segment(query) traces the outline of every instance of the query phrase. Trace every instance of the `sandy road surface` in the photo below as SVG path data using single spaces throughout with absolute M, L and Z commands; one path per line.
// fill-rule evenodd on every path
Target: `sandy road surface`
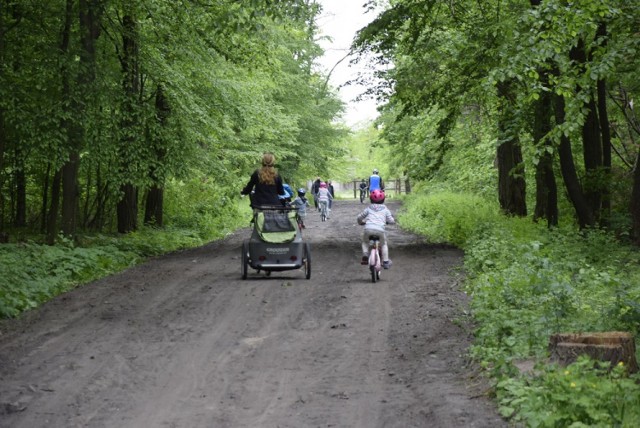
M 247 281 L 240 278 L 240 246 L 250 229 L 243 229 L 221 241 L 203 247 L 157 258 L 127 271 L 77 289 L 18 319 L 0 322 L 0 427 L 363 427 L 504 427 L 482 386 L 465 362 L 464 353 L 470 342 L 469 331 L 459 322 L 465 299 L 451 270 L 461 263 L 461 253 L 455 249 L 426 245 L 421 239 L 396 228 L 390 232 L 392 269 L 383 272 L 382 282 L 372 284 L 366 268 L 359 265 L 358 227 L 353 219 L 362 207 L 358 202 L 338 201 L 328 222 L 322 224 L 316 212 L 310 212 L 304 237 L 311 243 L 312 277 L 306 280 L 302 271 L 275 273 L 269 279 L 251 270 Z M 400 206 L 390 203 L 393 212 Z

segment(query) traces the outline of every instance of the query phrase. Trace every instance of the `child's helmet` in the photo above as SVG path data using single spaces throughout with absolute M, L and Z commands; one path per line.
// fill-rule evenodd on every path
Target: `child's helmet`
M 320 184 L 320 188 L 326 188 L 327 186 L 328 185 L 324 182 L 321 182 Z
M 299 188 L 297 191 L 297 192 L 299 196 L 303 196 L 307 193 L 306 192 L 303 188 Z
M 385 195 L 383 191 L 378 189 L 376 189 L 370 192 L 370 201 L 373 203 L 379 204 L 384 203 L 385 197 Z

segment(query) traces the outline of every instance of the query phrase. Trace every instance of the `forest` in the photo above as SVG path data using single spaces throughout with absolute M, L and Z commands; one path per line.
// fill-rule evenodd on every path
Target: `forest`
M 310 177 L 329 174 L 347 180 L 367 174 L 373 158 L 384 174 L 411 180 L 413 192 L 405 197 L 402 225 L 434 242 L 451 243 L 465 250 L 465 290 L 471 298 L 469 315 L 477 326 L 470 355 L 492 380 L 492 393 L 504 418 L 526 426 L 640 426 L 640 386 L 627 361 L 610 368 L 582 358 L 566 368 L 547 363 L 549 336 L 555 333 L 625 331 L 637 339 L 640 325 L 640 145 L 640 121 L 633 101 L 640 90 L 640 2 L 636 0 L 361 0 L 375 18 L 357 33 L 351 51 L 370 68 L 355 81 L 368 89 L 360 96 L 377 99 L 381 116 L 367 128 L 350 130 L 339 120 L 345 106 L 316 62 L 321 55 L 317 22 L 323 8 L 314 0 L 183 0 L 0 0 L 0 241 L 0 316 L 13 317 L 72 287 L 176 248 L 201 245 L 238 227 L 238 192 L 264 151 L 275 152 L 280 173 L 293 186 L 303 186 Z M 530 372 L 519 369 L 524 361 L 535 366 Z

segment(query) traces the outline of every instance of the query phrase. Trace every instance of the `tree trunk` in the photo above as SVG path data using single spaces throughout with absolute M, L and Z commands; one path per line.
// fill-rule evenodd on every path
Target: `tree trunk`
M 15 170 L 15 189 L 16 201 L 15 208 L 14 227 L 26 227 L 26 177 L 24 169 L 24 160 L 21 151 L 16 147 Z
M 633 173 L 633 183 L 630 206 L 632 222 L 632 234 L 634 242 L 638 245 L 640 245 L 640 151 L 637 156 Z
M 535 146 L 541 148 L 541 152 L 538 164 L 536 166 L 536 204 L 534 212 L 534 222 L 541 218 L 546 218 L 548 226 L 551 227 L 558 225 L 557 187 L 553 165 L 553 158 L 554 148 L 552 143 L 544 137 L 551 131 L 551 97 L 549 93 L 543 91 L 535 105 L 533 136 Z M 545 86 L 549 83 L 545 72 L 541 70 L 542 82 Z
M 154 225 L 158 227 L 163 227 L 163 189 L 164 177 L 159 177 L 157 168 L 152 165 L 149 172 L 149 176 L 154 183 L 147 193 L 144 221 L 145 225 Z M 163 86 L 159 84 L 156 91 L 155 108 L 159 128 L 159 132 L 153 133 L 154 137 L 153 145 L 155 148 L 156 161 L 161 165 L 166 154 L 165 145 L 163 138 L 163 129 L 170 114 L 171 110 L 168 101 L 165 96 Z
M 565 366 L 574 362 L 581 356 L 586 355 L 595 360 L 606 361 L 610 362 L 612 367 L 617 364 L 623 363 L 628 373 L 634 373 L 638 371 L 638 366 L 635 353 L 635 343 L 633 334 L 622 332 L 599 332 L 597 333 L 572 333 L 556 334 L 551 336 L 549 342 L 549 351 L 551 356 L 551 360 Z
M 602 210 L 600 224 L 603 226 L 609 226 L 611 211 L 611 171 L 612 153 L 611 134 L 606 101 L 607 93 L 605 80 L 600 79 L 597 83 L 598 107 L 598 113 L 602 142 L 602 163 L 603 171 Z M 606 24 L 602 23 L 598 26 L 597 37 L 603 37 L 602 46 L 606 46 L 608 34 Z
M 64 165 L 62 169 L 62 216 L 61 225 L 63 234 L 68 237 L 74 237 L 77 229 L 78 206 L 79 200 L 78 174 L 80 158 L 78 152 L 74 151 L 70 155 L 68 160 Z
M 4 108 L 0 105 L 0 195 L 4 194 L 5 174 L 4 175 L 5 167 L 4 163 L 5 161 L 5 154 L 7 137 L 6 134 L 5 113 Z M 3 16 L 0 12 L 0 73 L 4 72 L 5 50 L 5 40 L 4 36 L 7 31 Z M 0 198 L 0 233 L 4 231 L 4 198 Z
M 122 183 L 120 187 L 122 198 L 117 205 L 118 229 L 119 233 L 127 233 L 137 229 L 137 190 L 133 184 L 129 165 L 131 161 L 128 157 L 132 151 L 128 150 L 128 146 L 135 144 L 135 140 L 138 112 L 136 103 L 139 86 L 138 52 L 137 29 L 135 19 L 131 14 L 126 14 L 123 18 L 123 31 L 122 35 L 123 47 L 121 61 L 123 76 L 123 87 L 124 95 L 123 116 L 121 128 L 123 132 L 120 144 L 120 166 Z
M 51 188 L 51 203 L 47 217 L 46 241 L 48 245 L 54 245 L 58 233 L 57 222 L 60 200 L 60 190 L 62 178 L 62 170 L 57 170 L 54 175 Z
M 602 178 L 602 143 L 597 108 L 591 89 L 578 87 L 576 93 L 587 92 L 589 96 L 589 101 L 585 103 L 584 108 L 588 111 L 582 129 L 583 154 L 585 169 L 585 177 L 583 185 L 583 190 L 584 194 L 593 216 L 596 220 L 599 218 L 602 200 L 602 191 L 603 187 Z M 584 41 L 580 39 L 576 47 L 572 48 L 570 54 L 570 58 L 585 69 L 587 61 L 587 55 L 584 48 Z
M 499 127 L 501 144 L 497 147 L 498 179 L 498 187 L 499 201 L 501 208 L 506 214 L 520 216 L 527 216 L 526 201 L 526 185 L 524 177 L 524 164 L 517 134 L 508 129 L 512 122 L 514 99 L 510 82 L 504 82 L 498 85 L 498 91 L 501 101 L 501 110 L 498 127 Z
M 46 233 L 47 219 L 48 202 L 49 188 L 49 183 L 52 166 L 51 167 L 51 162 L 49 162 L 44 176 L 42 188 L 42 194 L 41 217 L 41 233 Z
M 117 216 L 118 222 L 117 224 L 118 232 L 123 233 L 127 233 L 137 229 L 137 215 L 138 209 L 137 194 L 137 190 L 135 186 L 131 184 L 123 184 L 120 189 L 122 193 L 121 199 L 117 205 Z
M 577 173 L 572 152 L 571 143 L 568 137 L 562 134 L 558 150 L 562 175 L 569 198 L 574 206 L 580 227 L 593 226 L 595 222 L 594 216 L 590 206 L 587 201 L 583 192 Z M 557 126 L 565 122 L 565 104 L 563 96 L 555 95 L 554 111 Z
M 163 189 L 157 186 L 153 186 L 147 191 L 146 201 L 144 223 L 146 225 L 151 225 L 159 227 L 163 227 L 163 201 L 164 193 Z

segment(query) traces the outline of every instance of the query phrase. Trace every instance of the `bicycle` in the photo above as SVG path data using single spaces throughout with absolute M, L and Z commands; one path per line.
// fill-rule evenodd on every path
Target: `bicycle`
M 376 281 L 380 280 L 380 273 L 382 269 L 382 263 L 381 252 L 380 239 L 379 235 L 371 234 L 369 237 L 369 254 L 368 265 L 371 275 L 372 282 L 376 284 Z
M 360 202 L 361 204 L 365 202 L 364 201 L 366 196 L 366 188 L 360 188 Z
M 326 201 L 323 201 L 319 202 L 320 205 L 321 221 L 325 222 L 328 218 L 328 204 Z

